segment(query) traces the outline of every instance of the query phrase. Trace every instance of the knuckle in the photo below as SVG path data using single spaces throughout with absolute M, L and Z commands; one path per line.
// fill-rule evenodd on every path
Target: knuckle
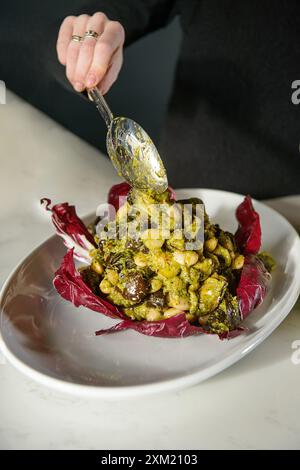
M 77 17 L 77 22 L 79 22 L 80 23 L 89 19 L 89 15 L 85 14 L 82 14 Z
M 113 32 L 120 37 L 121 40 L 124 40 L 125 36 L 125 32 L 124 28 L 120 22 L 116 21 L 111 21 L 110 23 L 110 27 Z
M 62 24 L 64 25 L 71 24 L 73 23 L 76 18 L 75 16 L 71 15 L 68 16 L 64 18 L 66 19 L 64 19 Z
M 104 22 L 107 21 L 107 16 L 102 12 L 96 12 L 95 14 L 94 12 L 93 19 L 98 21 L 100 22 Z

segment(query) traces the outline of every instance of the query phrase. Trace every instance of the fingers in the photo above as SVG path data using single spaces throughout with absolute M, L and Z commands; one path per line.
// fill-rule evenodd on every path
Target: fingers
M 96 85 L 100 84 L 99 88 L 106 93 L 117 77 L 121 68 L 123 60 L 123 46 L 125 38 L 125 33 L 121 24 L 115 21 L 110 21 L 105 14 L 99 12 L 91 16 L 87 15 L 73 16 L 68 16 L 63 22 L 60 28 L 57 41 L 57 53 L 59 61 L 66 66 L 66 74 L 68 79 L 76 91 L 80 92 L 87 88 L 91 88 Z M 85 32 L 91 30 L 99 34 L 98 38 L 90 37 L 86 37 L 80 42 L 72 40 L 72 35 L 77 36 L 84 37 Z
M 83 91 L 86 86 L 86 77 L 93 60 L 95 46 L 96 48 L 98 43 L 97 39 L 91 37 L 86 37 L 81 44 L 73 80 L 74 82 L 74 87 L 76 91 Z M 107 19 L 105 15 L 101 13 L 97 13 L 91 17 L 90 17 L 86 25 L 86 31 L 90 30 L 94 31 L 100 35 L 104 29 L 105 23 Z
M 81 42 L 70 40 L 67 52 L 66 69 L 66 74 L 68 79 L 74 87 L 76 79 L 75 73 L 78 59 L 81 48 Z M 77 35 L 82 37 L 86 30 L 86 26 L 89 20 L 89 15 L 80 15 L 74 20 L 72 35 Z
M 96 43 L 94 50 L 93 59 L 90 66 L 85 83 L 86 87 L 90 88 L 97 85 L 104 78 L 110 66 L 110 77 L 106 83 L 106 87 L 110 82 L 114 78 L 111 82 L 111 85 L 119 73 L 122 63 L 122 48 L 124 41 L 125 33 L 124 35 L 124 30 L 120 23 L 112 21 L 109 21 L 105 26 L 105 28 L 101 36 Z M 120 52 L 114 57 L 115 53 L 120 48 Z
M 103 95 L 104 95 L 108 92 L 112 85 L 116 80 L 118 76 L 123 63 L 123 53 L 122 48 L 119 48 L 115 53 L 112 59 L 112 62 L 108 69 L 108 70 L 102 81 L 99 83 L 98 87 Z
M 66 65 L 68 47 L 71 40 L 71 37 L 73 33 L 73 25 L 75 20 L 75 16 L 67 16 L 62 23 L 60 28 L 56 45 L 57 55 L 58 55 L 58 59 L 62 65 Z

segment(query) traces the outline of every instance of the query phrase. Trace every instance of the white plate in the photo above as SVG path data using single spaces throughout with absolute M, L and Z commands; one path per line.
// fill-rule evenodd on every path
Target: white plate
M 40 246 L 19 264 L 4 285 L 1 297 L 1 349 L 11 363 L 31 378 L 53 388 L 83 396 L 99 396 L 109 398 L 134 396 L 182 388 L 202 381 L 226 368 L 250 352 L 278 326 L 291 310 L 300 292 L 300 241 L 295 229 L 280 215 L 260 202 L 255 202 L 255 206 L 261 217 L 263 240 L 263 249 L 272 253 L 277 263 L 270 290 L 263 304 L 250 315 L 245 323 L 251 331 L 229 341 L 221 341 L 215 336 L 202 335 L 181 339 L 163 339 L 144 336 L 132 330 L 99 337 L 94 336 L 94 331 L 112 325 L 115 321 L 84 308 L 75 308 L 72 304 L 61 299 L 52 286 L 53 275 L 60 263 L 65 250 L 60 238 L 53 236 Z M 221 191 L 193 189 L 176 191 L 178 198 L 195 196 L 204 200 L 209 215 L 225 229 L 232 231 L 236 230 L 235 209 L 244 196 Z

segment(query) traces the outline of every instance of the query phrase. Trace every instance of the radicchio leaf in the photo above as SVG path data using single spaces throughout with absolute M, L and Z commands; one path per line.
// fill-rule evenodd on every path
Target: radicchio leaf
M 78 217 L 74 205 L 69 205 L 66 201 L 65 203 L 57 204 L 50 208 L 51 200 L 44 197 L 41 201 L 45 208 L 52 213 L 52 221 L 56 229 L 57 234 L 62 237 L 67 248 L 74 248 L 74 256 L 79 260 L 85 262 L 90 262 L 89 251 L 93 249 L 96 246 L 93 238 L 80 218 Z
M 176 201 L 176 194 L 174 190 L 170 185 L 168 188 L 168 190 L 170 195 L 170 199 L 173 201 Z
M 241 274 L 240 282 L 237 288 L 237 295 L 239 303 L 239 308 L 242 318 L 243 319 L 247 317 L 251 311 L 259 305 L 263 300 L 266 294 L 269 283 L 271 279 L 271 276 L 260 259 L 254 255 L 247 255 L 245 258 L 244 265 Z
M 122 183 L 114 185 L 110 188 L 108 195 L 108 204 L 113 205 L 116 211 L 125 203 L 128 194 L 131 188 L 131 186 L 126 182 L 122 182 Z
M 258 213 L 254 209 L 252 203 L 251 197 L 247 195 L 244 200 L 238 207 L 236 211 L 236 217 L 239 223 L 239 226 L 235 234 L 235 239 L 238 247 L 241 252 L 246 255 L 249 254 L 257 254 L 260 248 L 261 244 L 261 233 L 260 218 Z
M 128 319 L 122 321 L 108 329 L 99 330 L 94 334 L 99 335 L 108 334 L 125 330 L 131 329 L 148 336 L 171 338 L 180 338 L 202 334 L 211 334 L 209 331 L 197 326 L 190 324 L 186 318 L 184 313 L 173 316 L 165 320 L 153 321 L 136 321 Z M 220 339 L 229 339 L 238 336 L 245 329 L 239 327 L 232 331 L 218 335 Z
M 60 268 L 56 271 L 53 283 L 57 291 L 63 298 L 72 302 L 76 307 L 83 306 L 103 314 L 112 318 L 117 318 L 122 319 L 126 318 L 124 314 L 117 309 L 118 308 L 93 293 L 92 291 L 83 280 L 80 274 L 75 267 L 73 253 L 74 249 L 70 249 L 64 257 Z
M 103 335 L 128 329 L 132 329 L 146 335 L 151 336 L 170 338 L 177 338 L 200 334 L 206 331 L 200 327 L 191 325 L 186 319 L 184 313 L 182 313 L 165 320 L 153 321 L 136 321 L 129 319 L 124 320 L 121 322 L 108 329 L 96 331 L 96 335 Z

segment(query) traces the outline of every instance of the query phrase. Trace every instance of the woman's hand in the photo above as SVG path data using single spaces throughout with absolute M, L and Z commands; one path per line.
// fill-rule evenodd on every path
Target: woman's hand
M 87 15 L 73 16 L 66 17 L 62 23 L 59 32 L 57 42 L 57 53 L 60 63 L 66 67 L 66 76 L 76 91 L 81 92 L 86 88 L 90 88 L 97 85 L 103 95 L 108 91 L 117 78 L 123 62 L 123 47 L 125 36 L 124 29 L 120 23 L 115 21 L 110 21 L 104 13 L 97 12 L 92 16 Z M 100 36 L 96 39 L 91 37 L 84 38 L 84 33 L 90 30 L 96 32 Z M 83 38 L 80 42 L 72 40 L 73 35 L 79 36 Z

